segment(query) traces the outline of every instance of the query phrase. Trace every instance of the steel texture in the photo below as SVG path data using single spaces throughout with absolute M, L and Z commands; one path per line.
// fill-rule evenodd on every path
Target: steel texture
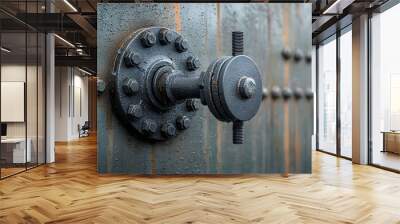
M 172 174 L 228 174 L 251 173 L 311 173 L 311 145 L 313 101 L 312 94 L 309 90 L 311 86 L 311 71 L 310 64 L 303 57 L 296 61 L 291 57 L 284 59 L 281 53 L 285 48 L 294 53 L 297 49 L 304 55 L 310 55 L 311 48 L 311 4 L 181 4 L 177 3 L 165 4 L 148 3 L 128 4 L 98 4 L 98 77 L 108 85 L 112 82 L 113 59 L 125 37 L 137 29 L 150 26 L 161 26 L 176 30 L 190 42 L 191 49 L 202 63 L 199 69 L 203 72 L 213 59 L 232 53 L 231 32 L 239 30 L 244 32 L 244 53 L 254 59 L 262 72 L 264 86 L 274 94 L 274 88 L 303 90 L 306 97 L 298 98 L 292 97 L 286 100 L 282 97 L 266 97 L 256 117 L 245 124 L 245 139 L 243 145 L 233 145 L 231 141 L 232 132 L 231 125 L 218 122 L 206 107 L 201 107 L 196 116 L 191 119 L 179 118 L 177 128 L 185 128 L 189 125 L 189 129 L 171 140 L 159 143 L 151 143 L 139 140 L 128 133 L 113 112 L 110 103 L 110 87 L 98 97 L 98 172 L 103 173 Z M 165 132 L 174 133 L 165 126 Z

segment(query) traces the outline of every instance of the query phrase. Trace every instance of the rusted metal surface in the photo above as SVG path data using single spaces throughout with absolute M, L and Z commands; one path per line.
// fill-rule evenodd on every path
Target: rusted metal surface
M 127 132 L 111 108 L 109 88 L 98 97 L 98 170 L 102 173 L 177 174 L 291 173 L 310 173 L 311 167 L 312 99 L 291 97 L 287 99 L 280 97 L 275 99 L 270 96 L 265 98 L 255 118 L 245 124 L 245 140 L 243 145 L 232 145 L 232 124 L 223 124 L 217 121 L 206 107 L 202 107 L 192 120 L 190 129 L 175 138 L 165 142 L 151 143 L 141 140 Z M 291 59 L 285 60 L 282 56 L 282 50 L 286 48 L 293 52 L 297 49 L 305 55 L 311 53 L 311 4 L 180 4 L 176 3 L 164 4 L 98 4 L 98 77 L 108 84 L 112 81 L 112 70 L 114 58 L 124 39 L 137 29 L 150 26 L 162 26 L 177 30 L 186 38 L 202 63 L 201 70 L 219 56 L 232 54 L 231 39 L 232 31 L 244 31 L 244 54 L 248 55 L 256 61 L 263 76 L 263 84 L 269 90 L 278 85 L 282 90 L 288 86 L 292 91 L 297 88 L 305 90 L 311 87 L 311 65 L 303 58 L 298 61 Z

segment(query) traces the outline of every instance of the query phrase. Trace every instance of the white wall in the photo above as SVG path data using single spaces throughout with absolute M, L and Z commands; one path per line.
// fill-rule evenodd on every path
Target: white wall
M 55 98 L 55 141 L 70 141 L 79 138 L 78 125 L 83 125 L 85 121 L 88 121 L 88 78 L 81 72 L 75 68 L 69 67 L 56 67 L 56 80 L 55 87 L 56 85 Z

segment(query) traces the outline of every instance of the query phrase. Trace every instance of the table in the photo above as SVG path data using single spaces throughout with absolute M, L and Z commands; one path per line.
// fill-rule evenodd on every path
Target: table
M 400 131 L 384 131 L 380 133 L 383 133 L 383 152 L 390 152 L 398 154 L 400 154 Z
M 26 138 L 4 138 L 6 139 L 1 139 L 2 150 L 1 155 L 3 160 L 5 157 L 6 163 L 11 163 L 18 164 L 22 163 L 31 162 L 31 143 L 32 143 L 30 138 L 24 139 Z M 25 152 L 25 148 L 26 142 L 28 143 Z

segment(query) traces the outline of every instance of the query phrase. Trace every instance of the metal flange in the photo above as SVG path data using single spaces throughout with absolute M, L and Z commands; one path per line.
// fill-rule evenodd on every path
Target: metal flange
M 179 33 L 164 27 L 150 27 L 135 31 L 123 44 L 118 50 L 113 69 L 114 85 L 114 89 L 112 99 L 114 107 L 117 111 L 118 117 L 129 129 L 138 134 L 143 138 L 160 141 L 173 137 L 186 129 L 186 126 L 175 127 L 177 124 L 181 124 L 183 116 L 186 124 L 190 122 L 196 111 L 189 108 L 186 104 L 184 100 L 174 104 L 167 104 L 161 101 L 155 90 L 154 81 L 155 77 L 163 72 L 159 69 L 168 69 L 180 71 L 185 71 L 184 76 L 190 76 L 195 75 L 194 66 L 190 65 L 188 69 L 188 61 L 193 60 L 194 56 L 187 41 Z

